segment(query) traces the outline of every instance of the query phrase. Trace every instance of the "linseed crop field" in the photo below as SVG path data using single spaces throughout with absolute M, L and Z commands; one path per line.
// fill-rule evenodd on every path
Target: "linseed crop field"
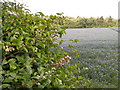
M 66 47 L 68 46 L 66 45 L 70 45 L 69 44 L 74 46 L 73 48 L 78 50 L 80 51 L 80 55 L 79 57 L 75 57 L 75 55 L 71 54 L 72 58 L 71 64 L 72 63 L 74 63 L 76 61 L 80 61 L 81 73 L 82 76 L 88 79 L 92 82 L 92 86 L 95 88 L 117 88 L 118 86 L 118 50 L 118 35 L 117 28 L 86 28 L 84 29 L 67 29 L 66 31 L 66 35 L 64 35 L 62 39 L 66 41 L 67 42 L 65 42 L 61 45 L 66 49 L 71 49 Z M 70 40 L 68 39 L 78 39 L 81 41 L 77 43 L 75 43 L 66 40 Z

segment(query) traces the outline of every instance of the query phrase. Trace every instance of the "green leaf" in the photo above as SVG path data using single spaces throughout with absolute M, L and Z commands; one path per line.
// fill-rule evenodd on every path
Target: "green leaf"
M 11 77 L 6 78 L 3 82 L 12 82 L 13 80 L 13 78 Z
M 25 63 L 27 61 L 25 61 L 23 56 L 19 56 L 17 55 L 16 57 L 20 64 L 21 63 Z
M 82 76 L 79 76 L 78 79 L 83 79 Z
M 40 77 L 43 77 L 44 73 L 44 68 L 42 67 L 40 67 L 39 66 L 38 71 L 40 75 Z
M 46 45 L 44 44 L 42 44 L 42 46 L 44 49 Z
M 69 41 L 73 41 L 73 39 L 69 39 Z
M 10 63 L 9 66 L 10 64 L 10 69 L 13 70 L 17 68 L 15 63 Z
M 36 54 L 40 59 L 41 57 L 41 53 L 37 52 Z
M 65 40 L 60 40 L 59 44 L 62 44 L 64 41 Z
M 58 84 L 62 84 L 62 80 L 61 80 L 57 78 Z
M 38 13 L 42 16 L 46 16 L 41 12 L 36 12 Z
M 70 39 L 69 41 L 75 42 L 76 43 L 80 41 L 77 39 Z
M 55 78 L 54 82 L 53 83 L 56 88 L 59 88 L 62 83 L 62 80 L 58 79 L 60 78 Z
M 76 43 L 80 41 L 78 39 L 74 39 L 74 43 L 75 41 Z
M 51 82 L 51 80 L 49 79 L 46 80 L 46 85 L 49 85 Z
M 34 75 L 37 75 L 39 73 L 35 72 Z
M 8 63 L 15 63 L 16 61 L 16 59 L 12 59 L 8 60 Z
M 40 26 L 37 28 L 41 29 L 45 29 L 46 28 L 45 24 L 44 26 Z
M 8 61 L 4 59 L 2 62 L 2 66 L 3 65 L 8 63 Z
M 0 88 L 2 88 L 2 89 L 10 87 L 10 84 L 2 84 L 1 86 L 0 84 Z
M 28 52 L 28 49 L 25 47 L 21 47 L 27 52 Z
M 71 45 L 68 45 L 69 48 L 70 46 L 70 48 L 75 46 Z
M 23 41 L 22 41 L 18 39 L 14 39 L 13 41 L 12 39 L 13 45 L 17 45 L 18 46 L 22 45 Z
M 10 76 L 16 78 L 16 73 L 11 73 L 8 75 L 12 75 Z
M 27 64 L 26 68 L 29 75 L 30 74 L 31 75 L 33 71 L 32 70 L 31 66 L 28 66 Z
M 62 15 L 63 13 L 64 12 L 60 13 L 55 13 L 58 15 Z

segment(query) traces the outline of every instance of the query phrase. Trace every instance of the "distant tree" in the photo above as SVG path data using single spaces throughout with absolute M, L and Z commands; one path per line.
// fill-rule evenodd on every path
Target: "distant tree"
M 114 19 L 110 16 L 109 15 L 108 22 L 112 23 L 112 19 Z
M 81 28 L 86 28 L 87 26 L 87 19 L 86 18 L 82 18 L 80 21 L 80 23 L 79 23 Z
M 90 18 L 88 18 L 87 25 L 87 27 L 91 28 L 96 26 L 96 19 L 92 17 Z
M 108 27 L 111 27 L 113 24 L 113 20 L 111 16 L 110 15 L 107 19 L 107 23 Z
M 105 27 L 105 21 L 102 15 L 100 18 L 97 18 L 97 27 Z
M 99 20 L 101 24 L 102 23 L 104 22 L 104 19 L 102 15 Z

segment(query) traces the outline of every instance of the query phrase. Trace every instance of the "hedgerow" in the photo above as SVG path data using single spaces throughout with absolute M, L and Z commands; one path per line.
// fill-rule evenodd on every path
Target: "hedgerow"
M 30 10 L 25 8 L 24 9 L 24 5 L 19 3 L 17 4 L 13 2 L 5 2 L 4 0 L 2 7 L 2 60 L 1 58 L 2 64 L 2 83 L 1 87 L 4 89 L 8 89 L 27 88 L 57 88 L 74 88 L 79 87 L 81 88 L 86 87 L 90 87 L 90 83 L 89 80 L 87 80 L 79 76 L 80 70 L 81 69 L 77 66 L 80 64 L 77 63 L 73 64 L 69 64 L 69 63 L 72 58 L 70 57 L 68 52 L 63 49 L 60 45 L 64 41 L 60 39 L 65 32 L 65 28 L 63 26 L 62 28 L 64 17 L 61 13 L 57 13 L 57 15 L 55 15 L 45 16 L 42 12 L 34 13 L 36 14 L 31 14 Z

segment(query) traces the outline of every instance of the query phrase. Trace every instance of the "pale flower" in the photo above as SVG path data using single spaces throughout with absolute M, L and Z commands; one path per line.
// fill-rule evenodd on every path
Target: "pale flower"
M 67 55 L 65 58 L 66 59 L 71 59 L 71 57 Z
M 60 60 L 62 61 L 66 59 L 62 58 Z
M 53 33 L 53 35 L 58 35 L 58 33 Z
M 37 79 L 41 78 L 39 77 L 41 76 L 37 75 Z
M 65 63 L 60 63 L 61 66 L 65 65 L 63 64 Z
M 37 83 L 37 85 L 42 85 L 39 83 Z
M 52 70 L 56 70 L 55 66 L 54 68 L 53 66 Z
M 44 77 L 43 75 L 43 79 L 46 79 L 45 75 Z
M 54 37 L 55 40 L 58 40 L 60 38 L 58 37 Z
M 68 59 L 66 60 L 67 64 L 70 60 Z
M 7 49 L 4 50 L 7 52 L 9 52 L 10 51 L 8 47 Z
M 50 71 L 51 73 L 55 71 L 53 70 Z
M 88 67 L 84 67 L 84 70 L 88 70 Z
M 48 73 L 49 72 L 45 72 L 46 76 Z
M 56 29 L 55 32 L 58 32 Z
M 63 49 L 63 47 L 60 48 Z

